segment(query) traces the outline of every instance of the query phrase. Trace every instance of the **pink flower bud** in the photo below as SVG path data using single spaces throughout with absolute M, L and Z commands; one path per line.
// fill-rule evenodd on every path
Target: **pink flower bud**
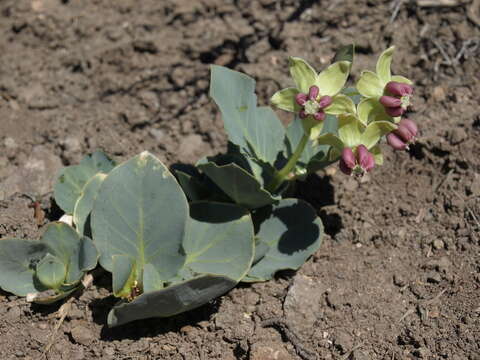
M 398 150 L 404 150 L 407 148 L 407 144 L 400 139 L 393 131 L 386 136 L 387 142 L 393 149 Z
M 320 111 L 314 114 L 314 116 L 315 120 L 319 121 L 323 121 L 325 119 L 326 115 L 323 111 Z
M 319 94 L 319 88 L 315 85 L 314 85 L 310 87 L 309 90 L 308 98 L 311 100 L 316 100 Z
M 347 168 L 352 169 L 354 168 L 356 164 L 356 160 L 353 152 L 351 148 L 347 147 L 346 147 L 342 150 L 341 159 L 341 160 Z
M 408 128 L 403 125 L 404 124 L 399 123 L 399 125 L 397 129 L 394 132 L 401 140 L 407 143 L 411 141 L 414 137 L 408 129 Z
M 342 172 L 347 175 L 351 175 L 353 170 L 347 166 L 343 160 L 344 159 L 340 159 L 339 163 L 339 167 Z
M 332 97 L 328 96 L 322 96 L 319 101 L 318 103 L 320 107 L 322 109 L 327 107 L 331 105 L 333 101 Z
M 389 96 L 381 96 L 379 100 L 381 104 L 385 106 L 386 107 L 393 108 L 400 107 L 402 104 L 401 99 Z
M 301 93 L 300 93 L 295 96 L 296 103 L 301 106 L 304 106 L 308 99 L 307 94 Z
M 304 112 L 306 111 L 302 110 L 299 112 L 299 117 L 302 119 L 306 118 L 308 115 Z
M 375 164 L 374 158 L 373 156 L 364 145 L 359 145 L 357 148 L 357 155 L 358 163 L 363 170 L 368 172 L 369 171 L 374 168 Z
M 345 147 L 342 151 L 341 157 L 339 163 L 340 170 L 345 174 L 350 176 L 353 170 L 353 169 L 356 165 L 356 161 L 355 157 L 351 148 Z
M 411 95 L 413 92 L 413 88 L 412 86 L 408 84 L 391 81 L 391 82 L 387 83 L 385 90 L 392 95 L 396 96 L 400 96 Z
M 405 111 L 402 107 L 385 107 L 385 110 L 387 114 L 393 117 L 398 117 L 402 115 Z
M 407 118 L 403 118 L 399 123 L 399 126 L 403 126 L 408 129 L 408 130 L 414 138 L 416 136 L 418 132 L 418 128 L 415 122 Z

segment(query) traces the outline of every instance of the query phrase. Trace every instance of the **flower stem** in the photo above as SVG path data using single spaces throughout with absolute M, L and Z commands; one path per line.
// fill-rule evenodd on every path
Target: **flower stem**
M 308 142 L 309 138 L 309 134 L 304 134 L 299 143 L 297 147 L 285 166 L 277 172 L 275 174 L 271 182 L 267 185 L 266 190 L 272 193 L 276 191 L 281 184 L 285 181 L 287 177 L 294 168 L 298 160 L 303 152 L 305 147 Z

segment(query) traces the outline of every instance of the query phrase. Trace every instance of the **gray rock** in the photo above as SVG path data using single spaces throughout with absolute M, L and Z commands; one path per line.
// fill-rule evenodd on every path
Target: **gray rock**
M 43 146 L 40 145 L 33 148 L 30 156 L 23 165 L 10 174 L 4 181 L 0 183 L 0 187 L 5 191 L 4 196 L 8 197 L 17 192 L 31 194 L 35 194 L 42 195 L 51 191 L 55 180 L 55 176 L 59 169 L 63 166 L 60 158 Z
M 320 300 L 325 292 L 325 288 L 308 277 L 299 274 L 295 276 L 294 281 L 288 292 L 284 302 L 284 312 L 287 321 L 294 330 L 302 333 L 311 333 L 313 327 L 317 319 L 317 316 L 320 311 Z
M 293 358 L 283 346 L 281 343 L 267 342 L 269 343 L 257 343 L 253 344 L 250 353 L 250 360 L 293 360 Z
M 84 345 L 89 345 L 93 342 L 94 338 L 93 334 L 92 334 L 91 330 L 86 327 L 79 325 L 71 329 L 71 333 L 72 337 L 76 343 Z

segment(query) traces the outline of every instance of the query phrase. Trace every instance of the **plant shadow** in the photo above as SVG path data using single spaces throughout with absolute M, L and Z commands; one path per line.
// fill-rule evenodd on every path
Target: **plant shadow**
M 161 335 L 170 332 L 181 332 L 185 326 L 198 326 L 201 321 L 210 321 L 212 317 L 218 310 L 221 303 L 221 298 L 217 298 L 202 306 L 180 314 L 166 318 L 153 318 L 134 321 L 127 324 L 111 328 L 108 327 L 107 322 L 108 313 L 118 301 L 112 295 L 108 297 L 92 301 L 89 306 L 92 310 L 94 322 L 103 326 L 101 332 L 100 336 L 103 341 L 111 341 L 127 339 L 134 340 L 138 340 L 144 337 L 151 337 Z
M 318 215 L 321 219 L 323 223 L 325 233 L 334 238 L 343 228 L 343 223 L 339 214 L 330 211 L 325 208 L 335 206 L 335 190 L 332 184 L 329 176 L 325 176 L 321 177 L 316 174 L 310 174 L 304 182 L 297 182 L 297 184 L 295 196 L 311 204 L 317 211 Z

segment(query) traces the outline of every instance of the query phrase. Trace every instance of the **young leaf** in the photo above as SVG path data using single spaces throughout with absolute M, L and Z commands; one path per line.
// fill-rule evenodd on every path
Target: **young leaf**
M 235 286 L 237 282 L 226 277 L 210 275 L 203 275 L 198 277 L 179 283 L 170 286 L 161 290 L 145 293 L 139 296 L 131 302 L 124 302 L 114 307 L 109 313 L 107 322 L 109 327 L 113 327 L 122 325 L 132 321 L 156 317 L 168 317 L 196 308 L 205 304 L 217 297 L 222 295 Z
M 57 177 L 57 181 L 54 186 L 54 195 L 56 203 L 68 214 L 73 214 L 74 208 L 77 200 L 81 195 L 84 185 L 96 174 L 100 172 L 107 173 L 115 166 L 114 162 L 107 157 L 104 153 L 97 151 L 92 154 L 87 156 L 81 161 L 79 165 L 69 166 L 60 170 L 60 171 Z
M 187 200 L 181 188 L 173 176 L 163 164 L 158 159 L 148 152 L 144 152 L 121 164 L 111 171 L 103 183 L 95 201 L 91 217 L 92 231 L 96 246 L 100 252 L 100 264 L 108 271 L 113 272 L 112 256 L 117 255 L 130 255 L 134 260 L 137 267 L 137 281 L 141 282 L 141 275 L 145 264 L 149 263 L 155 266 L 162 279 L 166 280 L 174 276 L 183 265 L 185 257 L 182 253 L 182 243 L 186 221 L 188 216 L 188 207 Z
M 211 69 L 210 95 L 220 108 L 225 127 L 230 141 L 237 145 L 245 152 L 266 162 L 273 164 L 282 147 L 282 142 L 284 135 L 284 128 L 272 109 L 265 107 L 257 108 L 255 90 L 255 81 L 246 75 L 224 67 L 213 65 Z
M 67 271 L 66 266 L 61 260 L 49 253 L 47 253 L 45 257 L 37 264 L 36 269 L 36 275 L 39 281 L 46 287 L 52 289 L 58 289 L 63 283 L 65 279 Z
M 68 264 L 67 269 L 68 270 L 65 279 L 66 284 L 73 284 L 81 280 L 83 272 L 78 265 L 79 261 L 81 244 L 80 237 L 76 231 L 70 226 L 62 222 L 52 222 L 46 226 L 46 229 L 42 237 L 41 241 L 49 246 L 53 255 L 60 259 L 64 264 Z
M 309 256 L 319 249 L 323 232 L 323 226 L 321 221 L 316 215 L 315 211 L 310 205 L 303 201 L 298 199 L 283 199 L 276 205 L 266 207 L 258 211 L 255 215 L 254 221 L 259 229 L 256 236 L 262 244 L 268 247 L 268 250 L 262 258 L 253 265 L 248 274 L 242 281 L 248 282 L 265 281 L 271 279 L 278 270 L 289 269 L 296 270 L 307 260 Z

